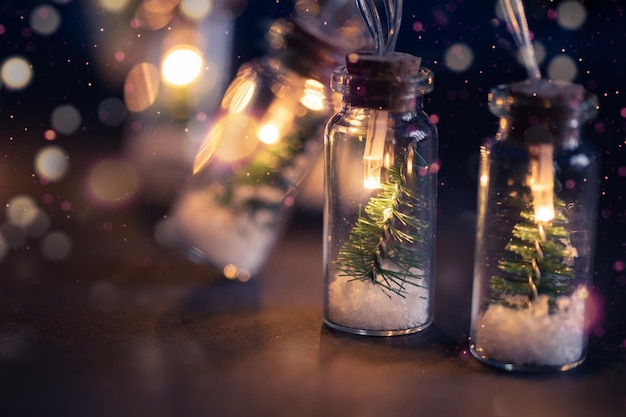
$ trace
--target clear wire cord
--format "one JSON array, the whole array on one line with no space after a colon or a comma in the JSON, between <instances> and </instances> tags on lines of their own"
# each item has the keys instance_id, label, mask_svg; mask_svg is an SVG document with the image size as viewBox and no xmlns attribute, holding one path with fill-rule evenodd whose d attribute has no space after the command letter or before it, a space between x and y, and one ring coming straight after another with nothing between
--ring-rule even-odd
<instances>
[{"instance_id":1,"label":"clear wire cord","mask_svg":"<svg viewBox=\"0 0 626 417\"><path fill-rule=\"evenodd\" d=\"M375 55L387 55L391 53L395 50L398 35L400 28L402 16L402 0L383 0L384 10L387 21L386 23L387 33L385 31L375 0L355 0L360 14L373 38L375 46Z\"/></svg>"},{"instance_id":2,"label":"clear wire cord","mask_svg":"<svg viewBox=\"0 0 626 417\"><path fill-rule=\"evenodd\" d=\"M536 80L541 79L541 73L539 69L533 46L530 37L528 25L522 0L499 0L499 6L519 48L522 55L522 59L527 70L529 78Z\"/></svg>"}]
</instances>

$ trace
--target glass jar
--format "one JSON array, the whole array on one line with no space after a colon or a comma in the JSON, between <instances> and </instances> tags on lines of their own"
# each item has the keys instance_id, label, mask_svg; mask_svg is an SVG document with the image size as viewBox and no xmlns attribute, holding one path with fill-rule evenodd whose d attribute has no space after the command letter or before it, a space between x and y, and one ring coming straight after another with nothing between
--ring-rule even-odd
<instances>
[{"instance_id":1,"label":"glass jar","mask_svg":"<svg viewBox=\"0 0 626 417\"><path fill-rule=\"evenodd\" d=\"M500 118L499 129L494 139L481 148L478 200L478 212L470 343L471 352L480 361L508 370L568 370L582 363L586 355L588 334L585 321L593 269L596 212L598 192L598 162L594 152L583 138L583 125L596 114L597 100L579 85L545 80L536 80L497 87L490 92L489 103L491 112Z\"/></svg>"},{"instance_id":2,"label":"glass jar","mask_svg":"<svg viewBox=\"0 0 626 417\"><path fill-rule=\"evenodd\" d=\"M426 328L433 320L434 270L434 252L435 248L438 138L436 129L423 110L423 95L433 89L433 75L430 70L420 67L421 59L407 54L395 53L387 57L354 53L347 56L346 65L334 71L331 83L333 90L342 94L342 109L328 121L325 133L324 245L323 252L324 274L324 321L329 327L356 334L388 336L412 333Z\"/></svg>"},{"instance_id":3,"label":"glass jar","mask_svg":"<svg viewBox=\"0 0 626 417\"><path fill-rule=\"evenodd\" d=\"M192 176L174 204L166 234L172 244L183 249L192 259L216 266L227 278L245 281L260 270L291 214L300 185L315 158L321 153L324 126L332 110L329 87L330 74L345 50L340 39L330 39L312 27L280 19L269 30L269 42L273 53L241 66L236 77L225 92L221 109L199 150L194 162Z\"/></svg>"}]
</instances>

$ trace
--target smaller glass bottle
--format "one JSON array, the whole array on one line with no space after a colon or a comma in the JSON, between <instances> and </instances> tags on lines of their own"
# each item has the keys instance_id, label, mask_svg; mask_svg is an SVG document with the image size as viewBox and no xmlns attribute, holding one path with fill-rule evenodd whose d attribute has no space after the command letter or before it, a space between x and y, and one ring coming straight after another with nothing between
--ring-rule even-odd
<instances>
[{"instance_id":1,"label":"smaller glass bottle","mask_svg":"<svg viewBox=\"0 0 626 417\"><path fill-rule=\"evenodd\" d=\"M583 362L586 354L588 334L585 321L593 268L598 177L598 163L594 152L583 138L583 126L596 114L597 100L579 85L545 80L535 80L498 87L492 90L489 99L490 111L501 119L496 137L481 148L481 162L479 178L478 210L470 348L476 358L488 364L508 370L568 370Z\"/></svg>"},{"instance_id":2,"label":"smaller glass bottle","mask_svg":"<svg viewBox=\"0 0 626 417\"><path fill-rule=\"evenodd\" d=\"M378 56L362 53L352 53L347 56L346 65L336 69L332 77L331 88L343 96L341 111L331 118L326 126L324 152L325 159L324 222L324 322L330 327L355 334L388 336L412 333L426 328L432 321L433 315L435 230L437 181L437 130L423 110L423 95L433 89L433 75L430 70L420 67L421 59L404 53Z\"/></svg>"}]
</instances>

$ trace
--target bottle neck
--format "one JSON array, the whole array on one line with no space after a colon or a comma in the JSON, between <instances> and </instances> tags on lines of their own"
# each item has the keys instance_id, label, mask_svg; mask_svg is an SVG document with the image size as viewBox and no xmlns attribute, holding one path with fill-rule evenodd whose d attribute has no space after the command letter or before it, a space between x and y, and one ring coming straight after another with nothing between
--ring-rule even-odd
<instances>
[{"instance_id":1,"label":"bottle neck","mask_svg":"<svg viewBox=\"0 0 626 417\"><path fill-rule=\"evenodd\" d=\"M424 95L416 95L418 96L406 97L391 97L384 99L374 100L362 100L359 98L344 96L342 100L342 109L347 112L354 111L361 111L364 109L385 111L393 113L419 112L423 110Z\"/></svg>"},{"instance_id":2,"label":"bottle neck","mask_svg":"<svg viewBox=\"0 0 626 417\"><path fill-rule=\"evenodd\" d=\"M346 65L335 69L331 78L331 89L342 95L343 106L399 112L413 111L422 107L424 94L432 91L434 80L432 71L420 66L421 59L407 54L395 53L393 55L380 57L364 54L350 54L346 60Z\"/></svg>"},{"instance_id":3,"label":"bottle neck","mask_svg":"<svg viewBox=\"0 0 626 417\"><path fill-rule=\"evenodd\" d=\"M529 108L512 108L507 115L501 116L498 138L525 145L533 145L547 143L553 144L556 148L569 149L577 148L580 144L581 138L581 128L584 122L579 115L572 111L563 111L563 109Z\"/></svg>"},{"instance_id":4,"label":"bottle neck","mask_svg":"<svg viewBox=\"0 0 626 417\"><path fill-rule=\"evenodd\" d=\"M363 80L363 82L352 82L347 93L343 97L343 101L347 106L371 109L385 110L395 112L401 112L412 111L421 106L423 101L423 95L417 92L414 85L395 81L367 80Z\"/></svg>"},{"instance_id":5,"label":"bottle neck","mask_svg":"<svg viewBox=\"0 0 626 417\"><path fill-rule=\"evenodd\" d=\"M580 85L563 82L547 80L528 80L520 83L498 86L490 91L489 100L490 109L493 114L500 117L500 125L497 136L497 140L506 140L528 146L544 144L550 144L559 149L574 149L580 145L582 128L586 122L592 119L597 111L597 100L596 96L585 91Z\"/></svg>"}]
</instances>

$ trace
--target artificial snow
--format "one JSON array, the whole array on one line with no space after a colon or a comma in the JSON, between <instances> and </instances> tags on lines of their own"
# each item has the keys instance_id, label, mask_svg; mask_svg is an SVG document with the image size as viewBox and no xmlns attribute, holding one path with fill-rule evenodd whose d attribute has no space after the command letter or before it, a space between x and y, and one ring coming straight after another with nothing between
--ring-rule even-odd
<instances>
[{"instance_id":1,"label":"artificial snow","mask_svg":"<svg viewBox=\"0 0 626 417\"><path fill-rule=\"evenodd\" d=\"M176 239L182 241L182 246L201 252L203 258L214 266L221 268L232 265L250 274L255 274L262 266L277 238L278 210L258 208L254 211L242 207L241 203L252 197L260 198L262 194L266 203L270 197L273 203L277 203L276 199L280 199L283 194L277 195L279 191L268 186L264 193L259 193L259 186L255 192L253 186L240 186L235 194L231 205L226 205L216 200L213 190L191 190L186 192L178 204L173 216Z\"/></svg>"},{"instance_id":2,"label":"artificial snow","mask_svg":"<svg viewBox=\"0 0 626 417\"><path fill-rule=\"evenodd\" d=\"M352 280L348 277L335 275L328 289L328 319L333 323L348 328L367 331L387 331L416 329L430 323L430 295L428 289L407 284L401 296L389 291L370 281Z\"/></svg>"},{"instance_id":3,"label":"artificial snow","mask_svg":"<svg viewBox=\"0 0 626 417\"><path fill-rule=\"evenodd\" d=\"M540 296L530 307L517 309L494 304L489 306L477 319L475 331L476 350L486 359L522 366L528 365L545 366L563 366L581 360L586 343L585 322L585 300L588 294L586 288L582 287L568 297L562 296L557 299L556 312L549 312L548 296Z\"/></svg>"}]
</instances>

